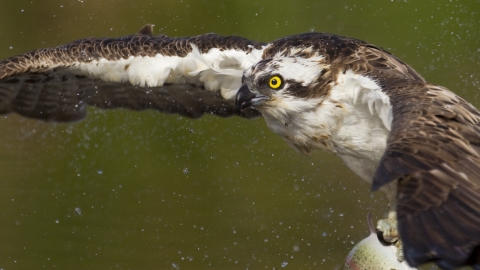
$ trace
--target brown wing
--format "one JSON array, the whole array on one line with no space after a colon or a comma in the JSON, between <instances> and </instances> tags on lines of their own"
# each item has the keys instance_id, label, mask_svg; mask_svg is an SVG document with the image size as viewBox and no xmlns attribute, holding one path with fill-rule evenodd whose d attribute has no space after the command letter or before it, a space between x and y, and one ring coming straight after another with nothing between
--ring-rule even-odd
<instances>
[{"instance_id":1,"label":"brown wing","mask_svg":"<svg viewBox=\"0 0 480 270\"><path fill-rule=\"evenodd\" d=\"M6 114L14 112L27 117L48 121L65 122L77 121L83 119L86 115L88 105L106 109L121 108L135 110L155 109L161 112L178 114L193 118L199 117L206 113L222 116L228 116L237 115L248 118L252 118L260 115L256 110L250 109L239 111L235 109L234 102L222 98L219 92L206 91L203 87L189 84L172 84L159 87L142 87L124 83L107 82L82 76L78 76L67 72L63 73L58 70L54 73L28 73L14 76L0 81L0 114Z\"/></svg>"},{"instance_id":2,"label":"brown wing","mask_svg":"<svg viewBox=\"0 0 480 270\"><path fill-rule=\"evenodd\" d=\"M185 57L192 49L191 44L195 44L203 55L213 48L221 50L233 49L248 55L254 48L259 49L264 44L233 36L225 37L212 34L183 38L170 38L166 36L152 36L152 27L146 24L137 35L111 39L107 38L99 39L89 38L53 48L41 49L0 61L0 115L14 112L28 117L51 121L76 121L85 117L87 105L108 109L121 108L136 110L154 109L162 112L173 113L195 118L207 113L223 116L237 115L249 118L260 115L255 109L247 109L240 112L235 110L233 100L224 100L218 91L206 91L201 82L194 84L174 84L155 87L142 87L123 82L103 81L95 77L79 76L71 67L81 64L90 64L98 59L113 62L135 57L153 57L157 55Z\"/></svg>"},{"instance_id":3,"label":"brown wing","mask_svg":"<svg viewBox=\"0 0 480 270\"><path fill-rule=\"evenodd\" d=\"M373 185L374 190L389 182L398 180L397 213L400 236L403 241L405 258L411 265L416 266L429 261L435 261L439 266L449 269L465 265L472 265L477 269L480 265L480 113L471 105L445 88L421 83L411 85L407 81L389 87L386 92L390 97L393 110L393 123L386 150L375 175Z\"/></svg>"}]
</instances>

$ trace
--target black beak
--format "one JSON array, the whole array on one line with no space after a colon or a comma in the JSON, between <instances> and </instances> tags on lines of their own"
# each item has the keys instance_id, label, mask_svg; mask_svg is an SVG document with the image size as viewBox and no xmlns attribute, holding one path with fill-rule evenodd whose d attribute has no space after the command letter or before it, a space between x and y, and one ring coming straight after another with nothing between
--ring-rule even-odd
<instances>
[{"instance_id":1,"label":"black beak","mask_svg":"<svg viewBox=\"0 0 480 270\"><path fill-rule=\"evenodd\" d=\"M246 84L245 84L241 86L236 95L235 103L237 111L251 106L252 105L252 101L256 96L255 94L251 92Z\"/></svg>"}]
</instances>

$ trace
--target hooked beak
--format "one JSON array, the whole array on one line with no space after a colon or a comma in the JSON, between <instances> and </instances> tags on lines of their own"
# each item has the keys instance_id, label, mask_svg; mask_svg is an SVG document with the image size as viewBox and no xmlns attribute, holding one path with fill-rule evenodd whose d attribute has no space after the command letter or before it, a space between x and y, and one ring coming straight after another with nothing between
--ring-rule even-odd
<instances>
[{"instance_id":1,"label":"hooked beak","mask_svg":"<svg viewBox=\"0 0 480 270\"><path fill-rule=\"evenodd\" d=\"M259 101L269 99L269 97L251 92L246 84L243 84L237 92L235 101L236 109L239 110L249 107L257 105Z\"/></svg>"}]
</instances>

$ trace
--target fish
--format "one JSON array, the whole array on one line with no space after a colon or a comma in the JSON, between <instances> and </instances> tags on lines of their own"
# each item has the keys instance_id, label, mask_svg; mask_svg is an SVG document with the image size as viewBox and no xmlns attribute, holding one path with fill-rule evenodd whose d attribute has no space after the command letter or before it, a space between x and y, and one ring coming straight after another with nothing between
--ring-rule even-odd
<instances>
[{"instance_id":1,"label":"fish","mask_svg":"<svg viewBox=\"0 0 480 270\"><path fill-rule=\"evenodd\" d=\"M362 240L357 244L353 248L348 255L345 260L342 270L413 270L418 269L409 266L406 261L399 262L396 255L398 249L395 245L383 242L380 241L372 223L371 213L368 213L367 217L367 221L370 231L370 235Z\"/></svg>"}]
</instances>

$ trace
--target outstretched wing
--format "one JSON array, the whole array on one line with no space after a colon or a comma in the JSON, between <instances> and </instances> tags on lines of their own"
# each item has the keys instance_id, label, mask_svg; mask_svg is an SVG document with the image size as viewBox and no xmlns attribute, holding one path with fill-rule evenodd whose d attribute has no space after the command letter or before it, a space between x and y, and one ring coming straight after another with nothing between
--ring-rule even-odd
<instances>
[{"instance_id":1,"label":"outstretched wing","mask_svg":"<svg viewBox=\"0 0 480 270\"><path fill-rule=\"evenodd\" d=\"M480 113L470 104L445 88L423 83L409 85L406 80L403 85L399 83L386 91L390 98L393 112L392 130L387 141L387 148L375 175L373 185L374 190L391 181L398 180L397 214L400 236L403 241L405 258L413 267L428 261L435 261L439 266L450 269L467 264L480 269Z\"/></svg>"},{"instance_id":2,"label":"outstretched wing","mask_svg":"<svg viewBox=\"0 0 480 270\"><path fill-rule=\"evenodd\" d=\"M236 92L240 87L243 70L261 60L264 44L233 36L226 37L210 34L186 38L170 38L166 36L152 36L152 27L148 25L141 29L137 35L113 39L104 38L100 39L89 38L53 48L41 49L0 61L0 113L5 114L15 112L24 116L50 121L76 121L85 117L87 105L103 108L123 108L135 110L153 109L169 113L175 113L190 117L198 117L205 113L215 114L221 116L239 115L245 117L254 117L260 114L252 108L238 112L233 105Z\"/></svg>"}]
</instances>

